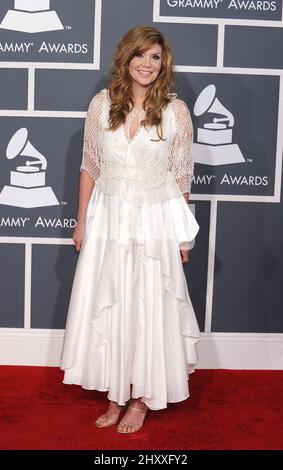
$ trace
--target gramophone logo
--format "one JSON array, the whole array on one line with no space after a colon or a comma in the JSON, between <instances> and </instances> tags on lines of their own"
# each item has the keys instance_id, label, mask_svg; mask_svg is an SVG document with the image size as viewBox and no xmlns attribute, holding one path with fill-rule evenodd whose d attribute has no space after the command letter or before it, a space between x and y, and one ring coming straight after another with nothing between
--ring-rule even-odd
<instances>
[{"instance_id":1,"label":"gramophone logo","mask_svg":"<svg viewBox=\"0 0 283 470\"><path fill-rule=\"evenodd\" d=\"M216 85L210 84L202 90L195 103L194 110L195 117L202 116L206 117L206 113L217 115L222 115L222 117L214 116L212 120L204 123L202 127L197 127L197 141L194 145L195 155L195 162L208 165L217 165L239 163L246 162L238 145L232 143L232 138L234 123L234 117L232 113L224 107L216 97Z\"/></svg>"},{"instance_id":2,"label":"gramophone logo","mask_svg":"<svg viewBox=\"0 0 283 470\"><path fill-rule=\"evenodd\" d=\"M57 14L54 10L50 10L50 0L14 0L14 10L9 10L0 24L0 28L5 29L29 33L34 33L58 30L62 30L64 28Z\"/></svg>"},{"instance_id":3,"label":"gramophone logo","mask_svg":"<svg viewBox=\"0 0 283 470\"><path fill-rule=\"evenodd\" d=\"M46 158L38 151L34 147L28 140L28 133L27 129L23 127L18 130L12 137L6 149L6 157L10 160L19 156L36 158L31 161L27 160L23 166L17 166L15 171L10 171L10 185L5 185L0 195L0 204L12 206L28 208L58 205L59 203L51 187L45 185L45 179L47 164Z\"/></svg>"}]
</instances>

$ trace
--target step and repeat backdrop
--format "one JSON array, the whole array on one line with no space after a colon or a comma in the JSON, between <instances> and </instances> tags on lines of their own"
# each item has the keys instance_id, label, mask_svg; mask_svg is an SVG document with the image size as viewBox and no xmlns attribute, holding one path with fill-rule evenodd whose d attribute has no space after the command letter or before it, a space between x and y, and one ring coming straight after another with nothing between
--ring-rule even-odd
<instances>
[{"instance_id":1,"label":"step and repeat backdrop","mask_svg":"<svg viewBox=\"0 0 283 470\"><path fill-rule=\"evenodd\" d=\"M201 227L188 262L184 267L191 297L202 333L203 352L200 363L205 367L230 366L280 367L283 326L283 298L281 294L283 277L283 211L281 196L283 120L282 109L283 37L282 0L0 0L0 258L1 292L0 335L3 341L0 350L0 363L58 364L74 273L78 257L73 245L72 236L76 221L84 120L91 97L108 84L107 76L115 46L125 32L135 25L153 25L163 32L174 48L176 81L174 92L189 105L194 125L194 149L195 171L189 203ZM259 362L244 357L243 344L256 345Z\"/></svg>"}]
</instances>

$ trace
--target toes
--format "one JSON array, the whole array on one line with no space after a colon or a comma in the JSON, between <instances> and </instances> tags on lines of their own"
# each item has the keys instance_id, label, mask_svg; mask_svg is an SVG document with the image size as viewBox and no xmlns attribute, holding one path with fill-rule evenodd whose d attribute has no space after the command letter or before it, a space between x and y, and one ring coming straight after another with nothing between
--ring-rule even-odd
<instances>
[{"instance_id":1,"label":"toes","mask_svg":"<svg viewBox=\"0 0 283 470\"><path fill-rule=\"evenodd\" d=\"M137 425L130 423L123 423L125 424L120 424L117 429L120 432L126 433L130 433L135 431L137 427Z\"/></svg>"},{"instance_id":2,"label":"toes","mask_svg":"<svg viewBox=\"0 0 283 470\"><path fill-rule=\"evenodd\" d=\"M107 423L107 418L106 416L102 416L100 417L95 421L95 425L100 426L104 424L106 421Z\"/></svg>"},{"instance_id":3,"label":"toes","mask_svg":"<svg viewBox=\"0 0 283 470\"><path fill-rule=\"evenodd\" d=\"M137 427L136 425L132 424L130 425L129 426L128 432L130 433L131 432L135 432L135 431Z\"/></svg>"},{"instance_id":4,"label":"toes","mask_svg":"<svg viewBox=\"0 0 283 470\"><path fill-rule=\"evenodd\" d=\"M104 427L109 426L113 424L115 424L116 421L114 417L110 417L106 415L102 415L95 421L95 425L99 427Z\"/></svg>"},{"instance_id":5,"label":"toes","mask_svg":"<svg viewBox=\"0 0 283 470\"><path fill-rule=\"evenodd\" d=\"M107 417L104 415L103 415L99 417L96 421L97 424L103 423Z\"/></svg>"}]
</instances>

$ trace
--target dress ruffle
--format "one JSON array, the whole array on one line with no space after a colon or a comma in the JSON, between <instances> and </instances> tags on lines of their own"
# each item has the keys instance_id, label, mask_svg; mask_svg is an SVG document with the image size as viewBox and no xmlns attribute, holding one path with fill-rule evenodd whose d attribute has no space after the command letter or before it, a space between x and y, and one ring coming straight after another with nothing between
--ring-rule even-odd
<instances>
[{"instance_id":1,"label":"dress ruffle","mask_svg":"<svg viewBox=\"0 0 283 470\"><path fill-rule=\"evenodd\" d=\"M95 186L87 208L84 237L73 282L60 368L65 370L64 383L78 384L85 388L109 392L107 397L123 406L130 397L141 397L150 409L165 409L168 403L181 401L189 397L188 376L198 359L196 346L200 333L189 294L180 254L180 244L192 242L200 228L183 197L169 200L155 205L138 207L116 196L105 195Z\"/></svg>"}]
</instances>

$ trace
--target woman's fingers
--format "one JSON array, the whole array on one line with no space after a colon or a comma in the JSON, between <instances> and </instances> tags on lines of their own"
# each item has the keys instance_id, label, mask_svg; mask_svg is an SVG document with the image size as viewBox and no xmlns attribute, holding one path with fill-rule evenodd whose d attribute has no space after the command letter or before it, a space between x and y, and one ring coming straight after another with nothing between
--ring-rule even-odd
<instances>
[{"instance_id":1,"label":"woman's fingers","mask_svg":"<svg viewBox=\"0 0 283 470\"><path fill-rule=\"evenodd\" d=\"M80 251L81 246L81 242L76 242L75 245L76 251Z\"/></svg>"},{"instance_id":2,"label":"woman's fingers","mask_svg":"<svg viewBox=\"0 0 283 470\"><path fill-rule=\"evenodd\" d=\"M180 250L182 261L183 263L188 262L189 254L189 250Z\"/></svg>"},{"instance_id":3,"label":"woman's fingers","mask_svg":"<svg viewBox=\"0 0 283 470\"><path fill-rule=\"evenodd\" d=\"M83 234L84 230L83 226L79 225L77 225L73 234L73 238L72 236L74 242L76 251L80 251L82 243L83 238Z\"/></svg>"}]
</instances>

